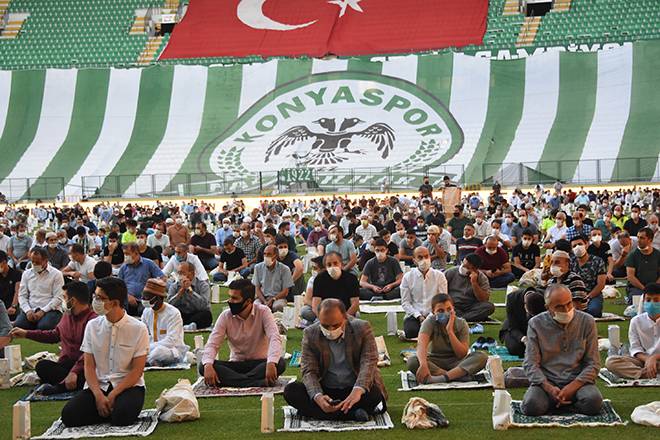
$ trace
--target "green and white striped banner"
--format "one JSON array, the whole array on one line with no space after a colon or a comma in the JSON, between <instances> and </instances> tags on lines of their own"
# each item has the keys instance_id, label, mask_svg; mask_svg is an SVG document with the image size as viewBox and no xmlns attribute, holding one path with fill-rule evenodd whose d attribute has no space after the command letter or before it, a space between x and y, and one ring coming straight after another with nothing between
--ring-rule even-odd
<instances>
[{"instance_id":1,"label":"green and white striped banner","mask_svg":"<svg viewBox=\"0 0 660 440\"><path fill-rule=\"evenodd\" d=\"M464 172L465 183L480 183L493 176L504 164L521 163L545 176L599 180L658 177L660 139L660 41L646 41L594 53L550 52L518 60L498 61L458 54L395 57L384 61L342 60L277 60L245 66L159 66L143 69L56 70L0 72L0 191L18 198L20 194L49 198L61 194L62 186L44 184L58 179L66 184L66 195L80 194L81 181L97 183L103 193L134 195L224 177L254 179L257 172L304 166L309 168L396 167L453 167ZM624 166L628 158L647 158L637 168ZM597 170L589 164L595 159L617 159L601 163ZM291 133L289 129L303 126L306 132Z\"/></svg>"}]
</instances>

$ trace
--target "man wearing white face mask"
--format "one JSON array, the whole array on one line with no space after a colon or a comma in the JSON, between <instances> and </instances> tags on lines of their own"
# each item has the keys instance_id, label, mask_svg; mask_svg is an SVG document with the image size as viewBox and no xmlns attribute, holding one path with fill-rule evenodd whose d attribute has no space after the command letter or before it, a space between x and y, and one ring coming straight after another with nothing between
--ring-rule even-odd
<instances>
[{"instance_id":1,"label":"man wearing white face mask","mask_svg":"<svg viewBox=\"0 0 660 440\"><path fill-rule=\"evenodd\" d=\"M124 309L128 294L126 285L120 278L108 277L97 281L97 285L92 307L99 316L88 322L80 349L84 354L84 372L86 381L85 388L65 404L61 415L62 423L68 427L72 427L99 424L103 422L118 426L132 425L137 419L143 407L145 393L144 368L149 349L149 337L146 327L141 321L129 316Z\"/></svg>"},{"instance_id":2,"label":"man wearing white face mask","mask_svg":"<svg viewBox=\"0 0 660 440\"><path fill-rule=\"evenodd\" d=\"M306 328L303 335L301 368L302 380L287 385L284 391L284 399L303 416L318 419L367 421L371 415L377 414L386 410L387 393L377 367L378 351L370 324L366 321L350 318L342 302L336 299L326 299L320 304L319 315L319 322Z\"/></svg>"},{"instance_id":3,"label":"man wearing white face mask","mask_svg":"<svg viewBox=\"0 0 660 440\"><path fill-rule=\"evenodd\" d=\"M399 286L403 277L403 273L397 260L393 257L387 255L387 243L381 238L375 240L374 245L375 256L366 263L360 279L360 299L365 300L370 300L375 297L381 297L387 300L400 298L400 291Z\"/></svg>"},{"instance_id":4,"label":"man wearing white face mask","mask_svg":"<svg viewBox=\"0 0 660 440\"><path fill-rule=\"evenodd\" d=\"M434 296L441 293L448 294L447 281L444 274L440 271L431 267L431 261L429 252L426 247L420 246L414 250L413 257L417 267L411 270L404 275L401 284L401 304L406 314L403 325L406 338L412 339L417 337L422 323L432 311L431 306L431 301Z\"/></svg>"},{"instance_id":5,"label":"man wearing white face mask","mask_svg":"<svg viewBox=\"0 0 660 440\"><path fill-rule=\"evenodd\" d=\"M148 279L142 294L142 304L144 308L141 319L147 328L149 335L149 353L146 364L154 366L165 366L178 363L184 360L189 347L184 342L183 321L179 309L165 302L166 292L166 285L161 279Z\"/></svg>"},{"instance_id":6,"label":"man wearing white face mask","mask_svg":"<svg viewBox=\"0 0 660 440\"><path fill-rule=\"evenodd\" d=\"M602 406L602 396L595 384L600 365L600 357L598 351L598 336L594 318L587 314L574 309L571 291L564 285L556 284L548 287L545 294L547 310L529 320L525 356L523 367L531 385L525 394L522 405L523 413L530 416L544 415L555 409L589 415L599 414Z\"/></svg>"},{"instance_id":7,"label":"man wearing white face mask","mask_svg":"<svg viewBox=\"0 0 660 440\"><path fill-rule=\"evenodd\" d=\"M527 272L540 267L540 249L537 244L533 243L534 233L529 230L525 230L522 235L519 243L512 249L512 271L518 280Z\"/></svg>"},{"instance_id":8,"label":"man wearing white face mask","mask_svg":"<svg viewBox=\"0 0 660 440\"><path fill-rule=\"evenodd\" d=\"M15 322L16 327L27 329L49 330L55 328L61 318L63 276L61 272L49 265L46 251L42 248L34 248L30 253L32 268L23 272L19 290L19 303L21 311Z\"/></svg>"},{"instance_id":9,"label":"man wearing white face mask","mask_svg":"<svg viewBox=\"0 0 660 440\"><path fill-rule=\"evenodd\" d=\"M49 263L54 267L59 270L68 265L70 260L67 252L65 249L58 245L58 238L56 232L48 232L46 235L47 248L46 249L48 256Z\"/></svg>"},{"instance_id":10,"label":"man wearing white face mask","mask_svg":"<svg viewBox=\"0 0 660 440\"><path fill-rule=\"evenodd\" d=\"M289 268L293 280L294 286L289 289L289 293L287 297L288 301L293 301L294 296L302 293L305 287L304 278L304 266L294 249L290 248L287 237L282 235L278 235L275 240L275 245L277 249L276 259Z\"/></svg>"},{"instance_id":11,"label":"man wearing white face mask","mask_svg":"<svg viewBox=\"0 0 660 440\"><path fill-rule=\"evenodd\" d=\"M570 270L580 276L586 287L588 302L586 312L595 317L602 317L603 302L602 291L605 286L607 276L605 264L601 258L591 255L587 251L588 238L581 236L573 237L571 244L575 258L571 259Z\"/></svg>"},{"instance_id":12,"label":"man wearing white face mask","mask_svg":"<svg viewBox=\"0 0 660 440\"><path fill-rule=\"evenodd\" d=\"M570 270L570 255L567 251L561 250L557 250L552 254L551 261L551 265L543 270L541 279L548 280L548 285L557 284L561 284L567 287L572 292L574 305L578 310L585 310L588 302L587 290L583 280L579 275Z\"/></svg>"},{"instance_id":13,"label":"man wearing white face mask","mask_svg":"<svg viewBox=\"0 0 660 440\"><path fill-rule=\"evenodd\" d=\"M655 249L660 251L660 236L659 217L655 214L651 214L648 218L648 227L654 234L652 245Z\"/></svg>"},{"instance_id":14,"label":"man wearing white face mask","mask_svg":"<svg viewBox=\"0 0 660 440\"><path fill-rule=\"evenodd\" d=\"M266 305L274 312L283 311L287 303L287 297L290 289L293 288L294 284L290 269L284 264L278 261L277 256L278 250L276 246L272 245L268 245L264 251L264 261L256 265L252 279L252 283L255 287L256 303Z\"/></svg>"},{"instance_id":15,"label":"man wearing white face mask","mask_svg":"<svg viewBox=\"0 0 660 440\"><path fill-rule=\"evenodd\" d=\"M329 252L324 256L323 263L326 270L318 275L315 279L313 287L312 310L316 313L320 304L324 299L331 298L337 299L343 302L348 314L352 316L356 315L359 309L359 285L357 277L351 273L342 269L341 256L335 252Z\"/></svg>"},{"instance_id":16,"label":"man wearing white face mask","mask_svg":"<svg viewBox=\"0 0 660 440\"><path fill-rule=\"evenodd\" d=\"M490 315L494 314L495 308L494 304L490 300L490 289L488 277L480 270L482 263L481 258L475 254L469 254L462 261L461 265L448 269L445 273L447 284L448 293L452 300L454 309L458 316L469 322L473 322L488 321Z\"/></svg>"},{"instance_id":17,"label":"man wearing white face mask","mask_svg":"<svg viewBox=\"0 0 660 440\"><path fill-rule=\"evenodd\" d=\"M491 235L485 239L484 245L476 250L475 254L481 258L482 262L480 270L489 278L489 284L491 288L506 288L508 284L514 281L515 277L512 272L511 265L508 254L502 247L498 245L499 241L497 237Z\"/></svg>"}]
</instances>

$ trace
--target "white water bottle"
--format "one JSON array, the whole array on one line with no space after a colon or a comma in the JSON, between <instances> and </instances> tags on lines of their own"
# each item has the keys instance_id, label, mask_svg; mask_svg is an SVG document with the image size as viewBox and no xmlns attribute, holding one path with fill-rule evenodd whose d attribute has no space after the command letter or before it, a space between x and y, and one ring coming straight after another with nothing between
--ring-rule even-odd
<instances>
[{"instance_id":1,"label":"white water bottle","mask_svg":"<svg viewBox=\"0 0 660 440\"><path fill-rule=\"evenodd\" d=\"M18 401L13 405L12 423L13 427L12 440L28 440L31 436L31 423L30 402L26 401Z\"/></svg>"},{"instance_id":2,"label":"white water bottle","mask_svg":"<svg viewBox=\"0 0 660 440\"><path fill-rule=\"evenodd\" d=\"M216 304L220 303L220 286L217 284L212 284L211 289L211 303Z\"/></svg>"},{"instance_id":3,"label":"white water bottle","mask_svg":"<svg viewBox=\"0 0 660 440\"><path fill-rule=\"evenodd\" d=\"M274 397L273 393L264 393L261 398L261 402L262 406L261 411L261 433L274 433Z\"/></svg>"},{"instance_id":4,"label":"white water bottle","mask_svg":"<svg viewBox=\"0 0 660 440\"><path fill-rule=\"evenodd\" d=\"M204 339L203 335L196 335L194 338L194 346L195 350L200 350L200 351L204 349Z\"/></svg>"},{"instance_id":5,"label":"white water bottle","mask_svg":"<svg viewBox=\"0 0 660 440\"><path fill-rule=\"evenodd\" d=\"M396 335L398 330L398 326L397 313L392 311L386 313L387 327L387 334L391 336Z\"/></svg>"},{"instance_id":6,"label":"white water bottle","mask_svg":"<svg viewBox=\"0 0 660 440\"><path fill-rule=\"evenodd\" d=\"M610 342L611 347L612 347L616 349L620 349L621 344L620 343L620 327L617 325L609 325L608 328L608 338Z\"/></svg>"}]
</instances>

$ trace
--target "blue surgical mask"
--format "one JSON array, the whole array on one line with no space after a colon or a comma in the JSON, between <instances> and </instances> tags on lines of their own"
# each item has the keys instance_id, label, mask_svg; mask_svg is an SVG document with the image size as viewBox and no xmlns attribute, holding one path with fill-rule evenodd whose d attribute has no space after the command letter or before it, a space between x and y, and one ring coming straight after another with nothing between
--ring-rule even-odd
<instances>
[{"instance_id":1,"label":"blue surgical mask","mask_svg":"<svg viewBox=\"0 0 660 440\"><path fill-rule=\"evenodd\" d=\"M181 262L185 261L185 257L181 256L177 254L176 256L176 260L179 262Z\"/></svg>"},{"instance_id":2,"label":"blue surgical mask","mask_svg":"<svg viewBox=\"0 0 660 440\"><path fill-rule=\"evenodd\" d=\"M435 314L435 321L444 326L446 326L449 321L450 317L449 313L444 312L440 312Z\"/></svg>"},{"instance_id":3,"label":"blue surgical mask","mask_svg":"<svg viewBox=\"0 0 660 440\"><path fill-rule=\"evenodd\" d=\"M652 316L656 315L660 315L660 302L655 302L645 301L643 304L643 310L647 313Z\"/></svg>"}]
</instances>

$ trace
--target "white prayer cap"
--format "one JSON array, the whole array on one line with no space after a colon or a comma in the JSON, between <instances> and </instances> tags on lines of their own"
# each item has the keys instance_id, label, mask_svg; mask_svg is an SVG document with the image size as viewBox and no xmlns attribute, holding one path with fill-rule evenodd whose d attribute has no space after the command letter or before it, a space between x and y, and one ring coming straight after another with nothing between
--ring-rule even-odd
<instances>
[{"instance_id":1,"label":"white prayer cap","mask_svg":"<svg viewBox=\"0 0 660 440\"><path fill-rule=\"evenodd\" d=\"M244 216L243 222L246 223L250 223L252 222L252 218L250 216L246 216L245 218Z\"/></svg>"},{"instance_id":2,"label":"white prayer cap","mask_svg":"<svg viewBox=\"0 0 660 440\"><path fill-rule=\"evenodd\" d=\"M557 257L562 258L570 259L570 256L568 252L560 250L556 250L552 255L553 258Z\"/></svg>"}]
</instances>

